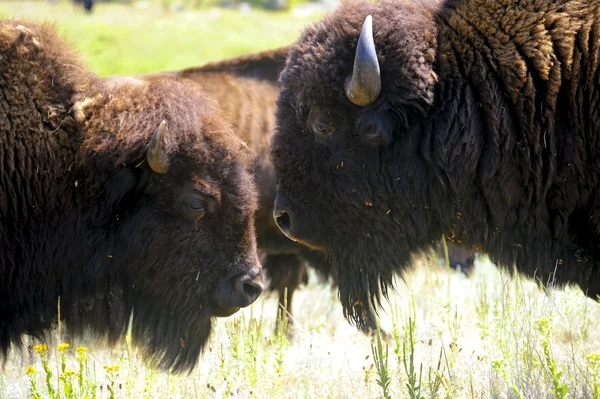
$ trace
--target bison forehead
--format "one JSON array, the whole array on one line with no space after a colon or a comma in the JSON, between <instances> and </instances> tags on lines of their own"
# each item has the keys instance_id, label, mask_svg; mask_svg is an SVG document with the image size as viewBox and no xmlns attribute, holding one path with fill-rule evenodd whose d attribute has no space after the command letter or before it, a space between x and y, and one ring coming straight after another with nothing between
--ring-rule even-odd
<instances>
[{"instance_id":1,"label":"bison forehead","mask_svg":"<svg viewBox=\"0 0 600 399\"><path fill-rule=\"evenodd\" d=\"M437 30L432 10L406 1L384 1L377 4L357 2L343 4L325 19L306 29L290 50L287 63L281 75L281 82L284 88L294 93L299 106L325 102L338 103L347 103L344 92L344 82L352 70L357 42L363 23L367 15L372 15L374 40L382 75L384 90L387 94L402 100L418 99L429 104L433 101L433 88L436 82L436 76L433 70L437 45Z\"/></svg>"},{"instance_id":2,"label":"bison forehead","mask_svg":"<svg viewBox=\"0 0 600 399\"><path fill-rule=\"evenodd\" d=\"M104 81L98 95L91 94L76 103L73 110L76 120L81 123L85 131L85 141L82 148L91 150L97 154L101 153L115 160L116 165L139 163L157 126L164 120L167 126L161 142L163 150L169 158L180 157L202 169L209 163L217 164L220 172L226 173L235 164L249 165L251 156L250 152L235 135L231 126L209 97L207 96L193 83L166 76L150 79L120 78Z\"/></svg>"},{"instance_id":3,"label":"bison forehead","mask_svg":"<svg viewBox=\"0 0 600 399\"><path fill-rule=\"evenodd\" d=\"M192 179L194 183L201 188L201 190L214 197L219 204L221 201L221 191L219 187L214 183L209 181L204 178L200 177L196 177Z\"/></svg>"}]
</instances>

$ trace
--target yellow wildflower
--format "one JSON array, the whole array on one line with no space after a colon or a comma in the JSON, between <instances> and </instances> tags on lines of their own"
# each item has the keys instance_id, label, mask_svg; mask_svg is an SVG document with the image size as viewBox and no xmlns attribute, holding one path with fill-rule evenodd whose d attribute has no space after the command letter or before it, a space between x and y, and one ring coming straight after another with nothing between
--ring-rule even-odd
<instances>
[{"instance_id":1,"label":"yellow wildflower","mask_svg":"<svg viewBox=\"0 0 600 399\"><path fill-rule=\"evenodd\" d=\"M33 375L37 373L36 369L32 366L30 366L26 369L25 374L28 375Z\"/></svg>"},{"instance_id":2,"label":"yellow wildflower","mask_svg":"<svg viewBox=\"0 0 600 399\"><path fill-rule=\"evenodd\" d=\"M551 319L546 317L541 317L543 318L538 319L535 323L538 330L543 336L548 337L549 337L552 331L552 321Z\"/></svg>"},{"instance_id":3,"label":"yellow wildflower","mask_svg":"<svg viewBox=\"0 0 600 399\"><path fill-rule=\"evenodd\" d=\"M35 345L34 348L39 354L44 354L48 349L48 348L46 344L38 344L40 345Z\"/></svg>"},{"instance_id":4,"label":"yellow wildflower","mask_svg":"<svg viewBox=\"0 0 600 399\"><path fill-rule=\"evenodd\" d=\"M59 352L63 352L67 351L70 346L68 343L62 343L58 345L58 350Z\"/></svg>"},{"instance_id":5,"label":"yellow wildflower","mask_svg":"<svg viewBox=\"0 0 600 399\"><path fill-rule=\"evenodd\" d=\"M108 373L113 373L119 371L120 367L121 366L117 364L115 365L105 365L104 368Z\"/></svg>"},{"instance_id":6,"label":"yellow wildflower","mask_svg":"<svg viewBox=\"0 0 600 399\"><path fill-rule=\"evenodd\" d=\"M81 355L82 354L88 351L87 347L85 347L81 346L76 349L76 352Z\"/></svg>"},{"instance_id":7,"label":"yellow wildflower","mask_svg":"<svg viewBox=\"0 0 600 399\"><path fill-rule=\"evenodd\" d=\"M67 370L62 374L66 377L70 377L68 378L75 376L79 375L78 374L78 373L72 370Z\"/></svg>"},{"instance_id":8,"label":"yellow wildflower","mask_svg":"<svg viewBox=\"0 0 600 399\"><path fill-rule=\"evenodd\" d=\"M588 354L587 358L592 364L596 364L600 363L600 353L593 353L589 355Z\"/></svg>"}]
</instances>

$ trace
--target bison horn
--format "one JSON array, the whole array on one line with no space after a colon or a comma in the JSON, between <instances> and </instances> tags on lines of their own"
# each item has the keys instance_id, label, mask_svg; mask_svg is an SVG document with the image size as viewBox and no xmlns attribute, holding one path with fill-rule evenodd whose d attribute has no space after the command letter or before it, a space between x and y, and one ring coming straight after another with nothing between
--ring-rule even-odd
<instances>
[{"instance_id":1,"label":"bison horn","mask_svg":"<svg viewBox=\"0 0 600 399\"><path fill-rule=\"evenodd\" d=\"M381 90L381 78L377 55L375 47L372 26L372 18L370 14L365 20L359 37L355 55L353 71L352 75L346 80L345 88L346 94L350 101L356 105L363 107L373 103L377 98Z\"/></svg>"},{"instance_id":2,"label":"bison horn","mask_svg":"<svg viewBox=\"0 0 600 399\"><path fill-rule=\"evenodd\" d=\"M163 120L153 134L147 152L147 160L149 165L154 172L161 174L163 174L167 172L169 165L169 161L163 147L163 138L166 127L166 121Z\"/></svg>"}]
</instances>

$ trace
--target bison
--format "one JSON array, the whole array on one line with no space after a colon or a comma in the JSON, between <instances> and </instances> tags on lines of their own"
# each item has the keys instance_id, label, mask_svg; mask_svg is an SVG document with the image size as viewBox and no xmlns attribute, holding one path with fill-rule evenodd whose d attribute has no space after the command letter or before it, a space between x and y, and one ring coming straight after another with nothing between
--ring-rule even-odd
<instances>
[{"instance_id":1,"label":"bison","mask_svg":"<svg viewBox=\"0 0 600 399\"><path fill-rule=\"evenodd\" d=\"M276 192L276 179L273 165L268 156L268 145L275 131L276 100L279 94L278 76L284 66L289 47L282 48L245 55L178 71L160 73L191 80L198 84L218 102L221 108L240 136L249 146L257 152L256 171L259 194L259 209L256 215L257 244L260 252L263 269L269 281L268 290L278 291L280 308L286 310L289 322L293 324L292 306L293 294L300 284L308 282L308 274L305 265L312 267L323 281L330 280L331 270L322 252L312 250L287 238L278 228L272 216ZM456 248L449 242L450 266L468 273L471 269L474 259L474 253L463 248ZM443 257L443 248L440 244L437 253Z\"/></svg>"},{"instance_id":2,"label":"bison","mask_svg":"<svg viewBox=\"0 0 600 399\"><path fill-rule=\"evenodd\" d=\"M132 79L117 83L95 77L50 26L18 21L0 21L0 351L4 356L13 344L19 346L24 333L42 339L57 320L57 305L68 333L80 336L86 330L112 342L122 336L132 315L132 339L154 366L176 373L192 369L209 337L212 317L227 316L254 302L262 290L262 275L255 244L254 217L257 207L257 193L251 170L254 155L239 139L214 102L188 81L167 77Z\"/></svg>"},{"instance_id":3,"label":"bison","mask_svg":"<svg viewBox=\"0 0 600 399\"><path fill-rule=\"evenodd\" d=\"M76 7L77 6L82 6L86 13L92 13L92 11L94 4L94 0L73 0Z\"/></svg>"},{"instance_id":4,"label":"bison","mask_svg":"<svg viewBox=\"0 0 600 399\"><path fill-rule=\"evenodd\" d=\"M385 0L375 3L356 1L347 3L306 29L291 47L280 79L282 88L278 99L277 130L271 142L271 154L279 183L274 215L282 231L290 238L326 253L339 286L339 294L347 319L362 330L387 294L395 273L404 271L412 253L432 245L443 235L458 245L481 248L496 264L529 276L545 286L577 285L592 299L600 293L600 200L597 189L600 176L600 2L553 0L521 1L451 0L440 2Z\"/></svg>"},{"instance_id":5,"label":"bison","mask_svg":"<svg viewBox=\"0 0 600 399\"><path fill-rule=\"evenodd\" d=\"M307 265L313 268L321 279L327 281L331 275L323 253L312 250L289 239L279 230L272 216L276 190L275 170L268 156L269 141L274 133L276 101L279 94L278 77L286 59L288 47L277 48L277 49L254 53L177 71L146 74L140 77L149 77L165 75L193 81L218 102L227 119L233 124L238 134L256 153L254 169L259 192L259 208L256 214L255 225L259 252L263 269L268 280L268 289L278 292L280 309L285 310L290 324L293 325L292 304L293 294L300 284L308 282Z\"/></svg>"}]
</instances>

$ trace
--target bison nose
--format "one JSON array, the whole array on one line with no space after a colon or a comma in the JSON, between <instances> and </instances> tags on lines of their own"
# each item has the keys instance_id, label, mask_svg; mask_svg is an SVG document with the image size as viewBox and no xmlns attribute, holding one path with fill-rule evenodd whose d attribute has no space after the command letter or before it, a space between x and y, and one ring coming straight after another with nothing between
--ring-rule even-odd
<instances>
[{"instance_id":1,"label":"bison nose","mask_svg":"<svg viewBox=\"0 0 600 399\"><path fill-rule=\"evenodd\" d=\"M273 216L277 225L282 232L289 238L291 238L292 217L286 202L280 195L277 195L274 205Z\"/></svg>"},{"instance_id":2,"label":"bison nose","mask_svg":"<svg viewBox=\"0 0 600 399\"><path fill-rule=\"evenodd\" d=\"M255 278L247 274L241 275L235 278L234 279L233 285L237 303L233 306L244 307L248 306L251 304L259 297L263 290L263 284L262 273L258 272Z\"/></svg>"},{"instance_id":3,"label":"bison nose","mask_svg":"<svg viewBox=\"0 0 600 399\"><path fill-rule=\"evenodd\" d=\"M263 280L260 265L247 272L241 273L234 276L219 283L216 289L214 298L215 302L212 311L212 316L219 317L227 317L233 314L243 307L247 307L255 301L263 291Z\"/></svg>"}]
</instances>

